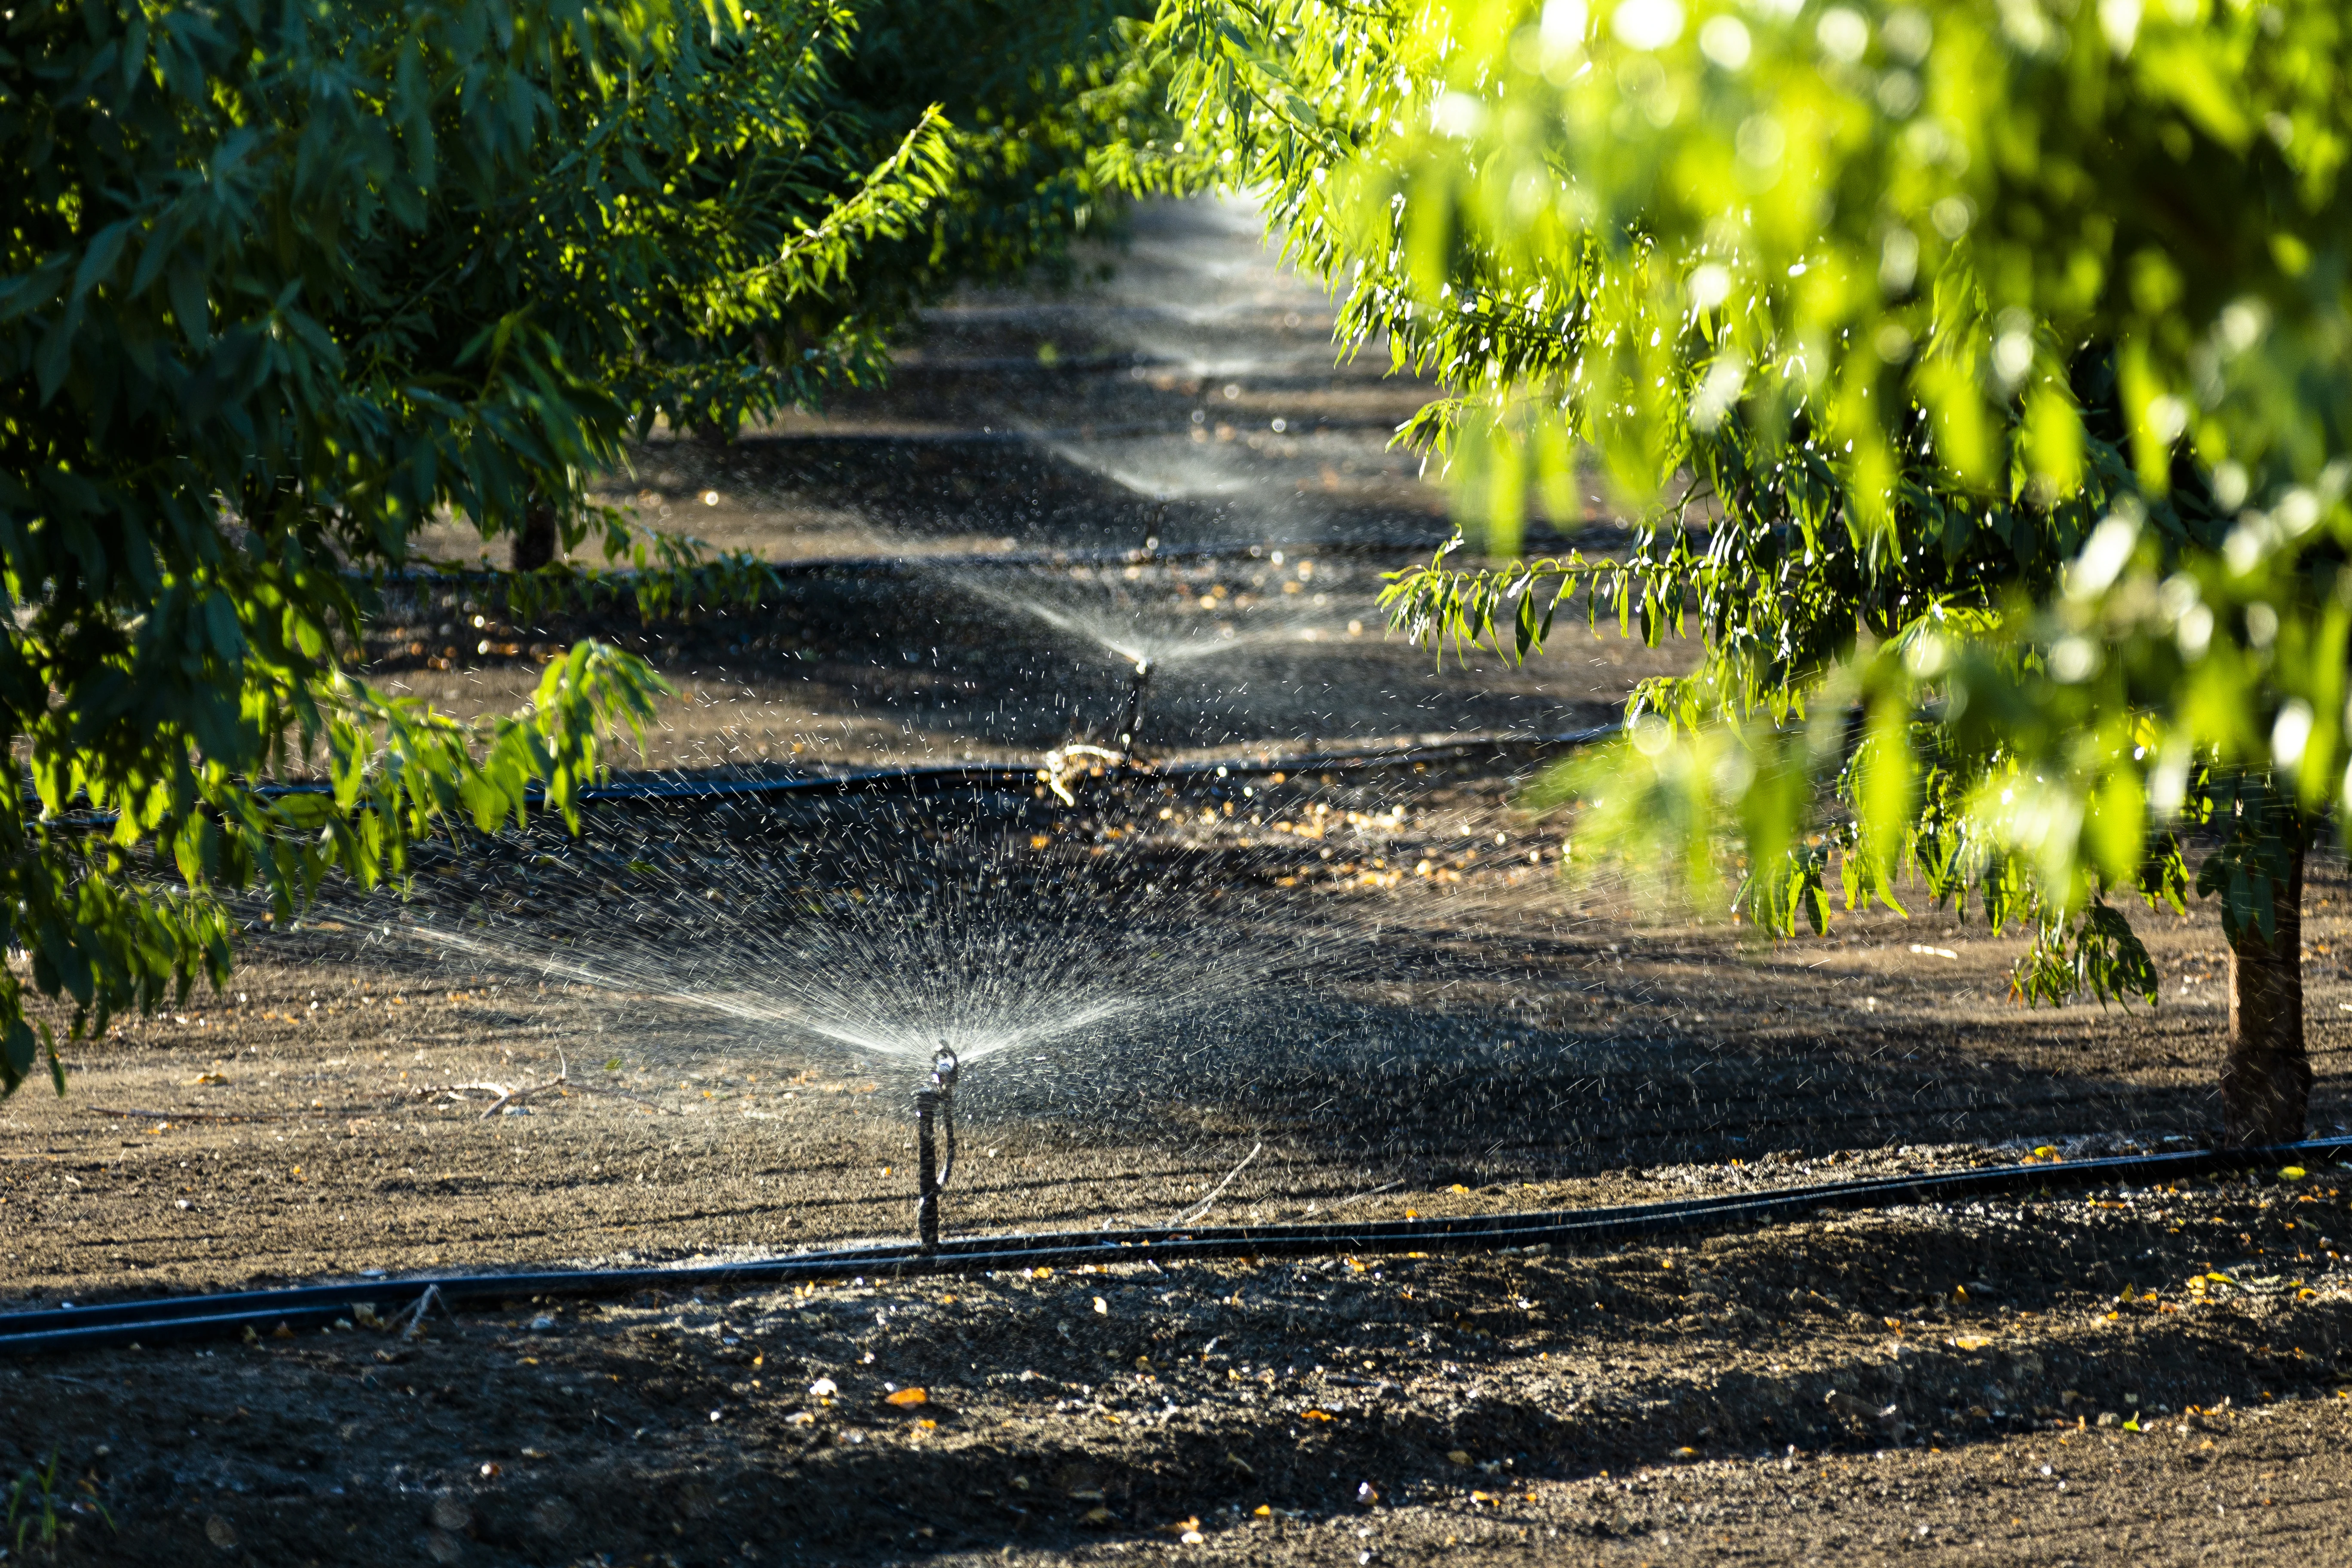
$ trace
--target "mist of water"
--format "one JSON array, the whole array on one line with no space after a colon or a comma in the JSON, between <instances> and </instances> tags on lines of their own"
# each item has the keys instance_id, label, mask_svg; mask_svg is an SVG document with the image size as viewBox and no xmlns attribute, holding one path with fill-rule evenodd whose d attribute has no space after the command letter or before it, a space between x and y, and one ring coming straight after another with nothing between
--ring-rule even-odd
<instances>
[{"instance_id":1,"label":"mist of water","mask_svg":"<svg viewBox=\"0 0 2352 1568\"><path fill-rule=\"evenodd\" d=\"M681 852L677 844L562 846L524 858L466 862L463 890L394 908L386 894L341 911L401 947L524 976L583 984L670 1016L660 1030L742 1050L838 1051L914 1068L944 1044L968 1064L1015 1051L1033 1064L1082 1064L1110 1047L1190 1051L1226 1032L1276 975L1327 960L1320 935L1305 928L1213 931L1203 917L1222 890L1094 853L1097 846L984 824L950 834L922 827L841 837L823 846Z\"/></svg>"},{"instance_id":2,"label":"mist of water","mask_svg":"<svg viewBox=\"0 0 2352 1568\"><path fill-rule=\"evenodd\" d=\"M1314 605L1292 604L1278 595L1250 603L1224 605L1213 611L1177 611L1162 606L1171 594L1164 586L1149 596L1122 582L1042 575L994 580L970 576L955 581L960 589L1012 615L1034 620L1131 664L1146 664L1157 668L1223 658L1243 650L1328 640L1337 633L1330 613Z\"/></svg>"},{"instance_id":3,"label":"mist of water","mask_svg":"<svg viewBox=\"0 0 2352 1568\"><path fill-rule=\"evenodd\" d=\"M876 1056L926 1063L941 1045L968 1063L1013 1048L1084 1043L1086 1036L1128 1020L1178 1011L1198 997L1206 977L1118 973L1077 942L1028 940L1009 930L964 933L926 926L814 931L749 924L732 931L698 931L689 949L644 939L630 930L559 934L520 929L481 934L424 920L392 928L403 940L521 973L572 981L707 1013L735 1026L732 1033L829 1043Z\"/></svg>"},{"instance_id":4,"label":"mist of water","mask_svg":"<svg viewBox=\"0 0 2352 1568\"><path fill-rule=\"evenodd\" d=\"M1244 471L1185 442L1155 437L1143 441L1076 443L1066 441L1045 443L1047 449L1069 463L1109 479L1133 494L1156 501L1231 498L1256 493L1265 488L1265 476Z\"/></svg>"}]
</instances>

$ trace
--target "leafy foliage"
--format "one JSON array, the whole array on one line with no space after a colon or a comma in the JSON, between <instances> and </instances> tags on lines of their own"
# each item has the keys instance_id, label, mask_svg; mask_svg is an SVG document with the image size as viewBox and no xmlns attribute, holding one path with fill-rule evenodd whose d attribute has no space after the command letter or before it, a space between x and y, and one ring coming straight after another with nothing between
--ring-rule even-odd
<instances>
[{"instance_id":1,"label":"leafy foliage","mask_svg":"<svg viewBox=\"0 0 2352 1568\"><path fill-rule=\"evenodd\" d=\"M1405 433L1449 456L1475 532L1508 557L1529 497L1570 522L1577 453L1590 450L1642 517L1622 556L1456 567L1444 556L1391 584L1394 623L1419 637L1486 640L1514 658L1539 651L1562 609L1646 637L1696 634L1696 669L1637 691L1627 749L1554 784L1556 795L1599 802L1579 837L1678 858L1695 890L1712 882L1732 826L1747 861L1740 908L1776 930L1826 920L1833 865L1848 900L1888 898L1906 873L2043 935L2018 979L2023 995L2153 994L2153 968L2106 895L2186 892L2179 826L2202 825L2226 846L2196 885L2222 897L2231 930L2262 929L2303 822L2343 792L2352 339L2346 315L2352 30L2327 0L2057 6L2032 0L1768 4L1466 0L1422 6L1168 0L1156 37L1180 64L1192 124L1269 188L1298 256L1351 290L1348 326L1454 390Z\"/></svg>"},{"instance_id":2,"label":"leafy foliage","mask_svg":"<svg viewBox=\"0 0 2352 1568\"><path fill-rule=\"evenodd\" d=\"M853 18L819 0L760 12L677 9L665 0L268 6L247 0L192 8L96 0L10 12L0 36L0 587L11 616L0 649L0 726L33 792L0 800L0 941L26 961L0 974L0 1079L12 1089L57 1038L29 1014L30 993L67 998L77 1033L226 973L231 931L218 892L258 879L289 910L332 868L368 883L402 874L407 844L454 814L486 830L521 816L535 784L567 819L599 765L598 736L646 718L661 683L638 659L588 643L549 668L527 712L472 727L366 689L341 665L369 604L368 570L404 564L412 531L446 510L506 532L533 507L556 507L573 542L590 527L582 476L649 419L721 420L782 406L878 363L880 330L836 312L826 331L782 346L767 331L801 299L837 286L862 245L906 234L943 184L949 153L938 114L921 110L869 162L839 137L836 70ZM279 793L261 780L323 764L331 794Z\"/></svg>"},{"instance_id":3,"label":"leafy foliage","mask_svg":"<svg viewBox=\"0 0 2352 1568\"><path fill-rule=\"evenodd\" d=\"M997 0L893 1L861 10L856 47L840 78L845 107L866 129L856 145L875 155L928 105L940 106L954 179L903 238L867 245L850 283L858 310L870 318L891 319L955 286L1007 282L1034 274L1067 280L1076 267L1068 247L1079 237L1117 233L1125 193L1117 150L1170 134L1164 84L1141 65L1134 37L1150 7L1140 0L1066 0L1044 6Z\"/></svg>"}]
</instances>

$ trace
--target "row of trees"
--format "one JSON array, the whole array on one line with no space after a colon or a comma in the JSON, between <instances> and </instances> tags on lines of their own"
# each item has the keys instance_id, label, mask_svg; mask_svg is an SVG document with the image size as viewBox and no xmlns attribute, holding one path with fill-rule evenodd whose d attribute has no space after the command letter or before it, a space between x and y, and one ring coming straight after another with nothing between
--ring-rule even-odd
<instances>
[{"instance_id":1,"label":"row of trees","mask_svg":"<svg viewBox=\"0 0 2352 1568\"><path fill-rule=\"evenodd\" d=\"M401 873L408 844L452 814L492 829L539 799L570 818L605 736L646 719L661 684L642 661L590 642L549 667L528 712L474 727L369 689L343 667L369 605L368 574L406 563L414 531L444 513L512 540L527 592L559 591L562 552L601 535L608 553L646 559L646 541L587 503L586 479L656 421L713 433L880 373L887 335L917 303L960 281L1051 265L1106 205L1089 151L1152 118L1155 100L1132 79L1128 11L1104 0L1049 5L709 1L341 0L323 5L96 0L13 9L0 26L0 732L33 792L0 792L0 938L30 963L0 971L0 1080L12 1089L58 1046L27 993L68 999L76 1034L228 970L231 931L218 892L260 880L289 912L333 868L369 883ZM290 769L325 772L331 795L270 794L258 784ZM657 542L650 563L701 567L677 542Z\"/></svg>"},{"instance_id":2,"label":"row of trees","mask_svg":"<svg viewBox=\"0 0 2352 1568\"><path fill-rule=\"evenodd\" d=\"M1346 293L1345 331L1442 379L1450 392L1405 434L1443 452L1493 556L1512 557L1528 497L1573 520L1577 454L1592 452L1641 520L1625 553L1456 567L1443 556L1388 589L1396 625L1430 640L1481 639L1517 658L1539 650L1559 616L1697 639L1696 668L1635 694L1624 748L1557 774L1546 795L1583 805L1578 840L1679 870L1699 898L1735 884L1738 912L1775 932L1826 924L1834 904L1921 896L2031 930L2018 994L2157 997L2156 969L2119 904L2217 897L2231 953L2231 1035L2220 1086L2226 1131L2241 1142L2300 1136L2312 1079L2303 1040L2299 925L2305 854L2347 792L2346 633L2352 625L2352 322L2346 314L2352 235L2352 23L2334 0L1443 0L1411 6L1276 0L1168 0L1155 26L1187 121L1264 190L1291 252Z\"/></svg>"}]
</instances>

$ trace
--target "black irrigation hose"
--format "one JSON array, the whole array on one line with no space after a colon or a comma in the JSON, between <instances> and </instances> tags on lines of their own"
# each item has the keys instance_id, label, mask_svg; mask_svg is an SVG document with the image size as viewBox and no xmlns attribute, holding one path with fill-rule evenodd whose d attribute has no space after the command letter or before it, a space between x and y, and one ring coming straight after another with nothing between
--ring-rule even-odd
<instances>
[{"instance_id":1,"label":"black irrigation hose","mask_svg":"<svg viewBox=\"0 0 2352 1568\"><path fill-rule=\"evenodd\" d=\"M903 788L913 795L971 787L1025 792L1044 780L1043 771L1031 764L939 764L780 779L702 779L630 781L582 791L583 803L608 804L771 799ZM1459 761L1511 752L1538 752L1587 745L1619 732L1614 723L1550 735L1500 735L1428 745L1142 765L1125 776L1130 782L1187 784L1238 777L1369 771Z\"/></svg>"},{"instance_id":2,"label":"black irrigation hose","mask_svg":"<svg viewBox=\"0 0 2352 1568\"><path fill-rule=\"evenodd\" d=\"M971 1272L1089 1263L1323 1255L1337 1252L1470 1251L1538 1246L1587 1246L1730 1226L1782 1221L1827 1208L1868 1208L2097 1185L2127 1180L2175 1180L2298 1164L2318 1165L2352 1157L2352 1137L2248 1148L2200 1150L1876 1178L1639 1205L1374 1223L1173 1228L1000 1236L950 1240L927 1250L912 1243L815 1251L743 1263L408 1277L0 1314L0 1356L200 1339L327 1327L364 1302L383 1318L417 1303L429 1289L451 1305L535 1296L609 1297L651 1289L675 1293L867 1275Z\"/></svg>"},{"instance_id":3,"label":"black irrigation hose","mask_svg":"<svg viewBox=\"0 0 2352 1568\"><path fill-rule=\"evenodd\" d=\"M1045 772L1033 764L968 763L920 765L781 778L710 778L634 780L584 789L578 798L587 805L778 801L868 793L938 794L963 788L1024 794L1044 784ZM1618 733L1620 726L1613 723L1555 734L1491 735L1426 745L1142 765L1124 776L1128 784L1158 782L1193 785L1234 777L1358 772L1456 762L1512 752L1535 752L1588 745ZM47 819L47 827L86 830L110 828L116 818L112 813L83 812ZM331 793L331 785L307 783L265 785L254 792L264 799ZM545 807L543 789L527 790L526 802L534 811Z\"/></svg>"}]
</instances>

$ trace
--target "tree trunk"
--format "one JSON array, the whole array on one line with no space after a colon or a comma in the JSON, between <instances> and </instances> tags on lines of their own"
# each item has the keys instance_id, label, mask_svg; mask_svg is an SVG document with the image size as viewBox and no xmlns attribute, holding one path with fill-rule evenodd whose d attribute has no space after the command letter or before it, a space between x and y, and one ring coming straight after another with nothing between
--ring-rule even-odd
<instances>
[{"instance_id":1,"label":"tree trunk","mask_svg":"<svg viewBox=\"0 0 2352 1568\"><path fill-rule=\"evenodd\" d=\"M2291 847L2290 873L2284 885L2273 882L2273 936L2267 944L2251 921L2230 942L2230 1007L2228 1048L2220 1078L2226 1142L2241 1146L2300 1141L2305 1136L2313 1071L2305 1053L2300 922L2305 851L2299 837Z\"/></svg>"},{"instance_id":2,"label":"tree trunk","mask_svg":"<svg viewBox=\"0 0 2352 1568\"><path fill-rule=\"evenodd\" d=\"M511 555L512 569L517 572L537 571L554 563L559 540L556 508L545 501L534 500L526 506L522 526L514 536Z\"/></svg>"}]
</instances>

